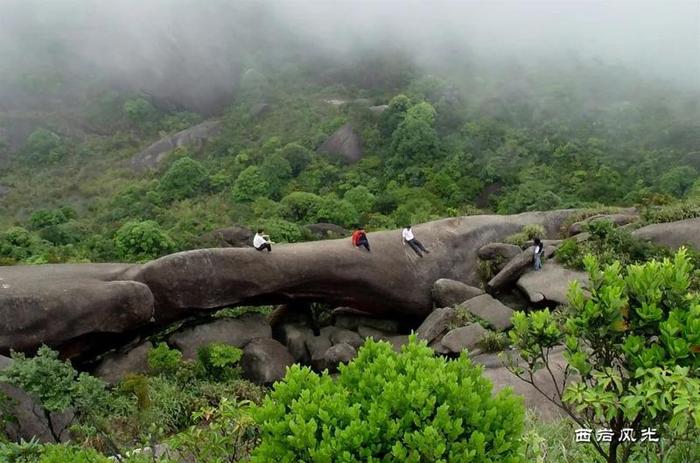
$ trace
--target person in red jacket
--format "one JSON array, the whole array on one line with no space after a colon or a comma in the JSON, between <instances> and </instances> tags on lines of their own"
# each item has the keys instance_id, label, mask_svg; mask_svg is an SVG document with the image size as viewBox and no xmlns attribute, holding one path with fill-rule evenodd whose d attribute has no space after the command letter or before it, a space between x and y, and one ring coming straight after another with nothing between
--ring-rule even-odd
<instances>
[{"instance_id":1,"label":"person in red jacket","mask_svg":"<svg viewBox=\"0 0 700 463\"><path fill-rule=\"evenodd\" d=\"M362 246L370 253L370 246L367 237L366 233L363 227L358 227L352 234L352 242L354 246L358 248Z\"/></svg>"}]
</instances>

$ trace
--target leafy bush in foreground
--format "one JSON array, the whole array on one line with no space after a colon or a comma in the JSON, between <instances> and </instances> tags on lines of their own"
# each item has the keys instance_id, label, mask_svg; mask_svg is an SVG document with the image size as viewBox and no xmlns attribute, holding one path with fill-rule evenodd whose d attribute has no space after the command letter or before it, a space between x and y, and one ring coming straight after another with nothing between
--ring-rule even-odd
<instances>
[{"instance_id":1,"label":"leafy bush in foreground","mask_svg":"<svg viewBox=\"0 0 700 463\"><path fill-rule=\"evenodd\" d=\"M641 265L629 265L625 270L618 261L602 269L596 257L588 255L584 261L590 277L590 294L585 293L577 282L572 283L569 294L571 310L562 325L547 310L526 315L520 311L514 315L511 336L527 364L526 368L512 366L513 372L529 383L537 385L532 373L544 367L551 373L548 352L563 341L566 347L565 356L571 368L565 372L564 382L556 393L563 402L561 406L583 429L610 429L614 435L609 443L600 443L593 439L591 444L609 463L630 461L639 444L619 438L623 429L643 430L649 428L657 429L663 444L656 448L661 459L678 444L695 440L700 425L700 294L691 290L692 266L685 250L680 250L672 260L651 261ZM578 381L567 384L571 374L577 375Z\"/></svg>"},{"instance_id":2,"label":"leafy bush in foreground","mask_svg":"<svg viewBox=\"0 0 700 463\"><path fill-rule=\"evenodd\" d=\"M481 369L473 366L465 353L454 361L436 357L429 347L413 339L397 355L388 343L367 342L360 350L356 359L348 365L341 366L339 376L335 380L327 374L318 375L305 367L293 366L254 414L261 427L262 442L253 455L252 462L435 462L482 461L515 462L525 461L521 455L521 439L524 412L520 400L507 389L492 397L490 381L481 376Z\"/></svg>"}]
</instances>

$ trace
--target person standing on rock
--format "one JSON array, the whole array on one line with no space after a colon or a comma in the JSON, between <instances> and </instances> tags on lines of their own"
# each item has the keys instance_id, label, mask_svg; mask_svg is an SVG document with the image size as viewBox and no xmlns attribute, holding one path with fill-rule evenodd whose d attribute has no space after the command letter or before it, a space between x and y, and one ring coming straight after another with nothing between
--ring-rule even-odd
<instances>
[{"instance_id":1,"label":"person standing on rock","mask_svg":"<svg viewBox=\"0 0 700 463\"><path fill-rule=\"evenodd\" d=\"M405 243L408 244L419 257L423 257L422 252L426 253L430 253L422 244L422 243L415 238L410 224L403 228L402 233L402 238Z\"/></svg>"},{"instance_id":2,"label":"person standing on rock","mask_svg":"<svg viewBox=\"0 0 700 463\"><path fill-rule=\"evenodd\" d=\"M363 227L358 227L352 234L352 242L354 246L358 248L362 245L370 253L370 248L367 236L365 231Z\"/></svg>"},{"instance_id":3,"label":"person standing on rock","mask_svg":"<svg viewBox=\"0 0 700 463\"><path fill-rule=\"evenodd\" d=\"M260 228L254 236L253 241L253 245L256 250L261 251L266 250L271 253L271 246L272 242L270 240L269 236L264 234L264 229Z\"/></svg>"},{"instance_id":4,"label":"person standing on rock","mask_svg":"<svg viewBox=\"0 0 700 463\"><path fill-rule=\"evenodd\" d=\"M541 258L544 253L544 247L542 241L537 236L534 240L534 269L537 271L542 268Z\"/></svg>"}]
</instances>

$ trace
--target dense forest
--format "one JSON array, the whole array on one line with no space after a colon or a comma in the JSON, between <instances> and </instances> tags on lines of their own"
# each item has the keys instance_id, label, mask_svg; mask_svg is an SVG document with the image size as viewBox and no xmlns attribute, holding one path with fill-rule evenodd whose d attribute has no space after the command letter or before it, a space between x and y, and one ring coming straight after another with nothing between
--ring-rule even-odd
<instances>
[{"instance_id":1,"label":"dense forest","mask_svg":"<svg viewBox=\"0 0 700 463\"><path fill-rule=\"evenodd\" d=\"M367 326L340 326L343 310L307 300L282 306L211 306L178 317L171 325L147 325L117 349L107 328L104 348L79 357L59 343L0 355L0 463L87 463L300 462L692 462L700 460L700 249L651 244L631 233L645 226L700 218L700 86L692 72L700 63L689 59L686 71L643 67L602 51L591 54L555 45L525 53L507 52L497 44L466 39L480 16L449 26L448 13L436 7L437 23L429 13L362 12L343 6L179 0L173 8L154 0L131 12L115 4L83 9L80 1L51 4L8 2L7 15L0 14L0 269L15 275L59 263L143 263L180 251L224 246L211 237L221 229L264 230L276 244L349 237L352 229L392 230L445 218L574 209L552 237L533 221L514 234L484 241L472 263L481 285L470 296L441 305L432 288L429 317L417 321L403 314L387 320L357 315ZM275 382L250 379L244 359L253 336L238 344L217 341L186 348L176 340L189 330L228 322L264 332L290 359ZM529 271L534 238L547 240L545 266L573 278L544 284L568 287L563 300L529 300L517 274L498 292L489 286L503 269L527 253L521 272ZM564 411L547 419L508 387L495 393L485 371L495 366L529 384L552 368L555 355L566 364L563 386L545 399ZM658 431L662 444L594 440L583 446L572 437L585 427ZM24 441L11 434L27 418L11 412L18 389L47 431ZM501 329L463 307L473 297L489 298L512 314ZM11 309L34 297L19 297L0 276L0 323L12 327ZM479 332L479 342L449 352L436 348L451 332L467 329ZM426 339L422 326L440 310L455 312L440 333ZM140 365L111 377L102 366L133 353ZM342 344L353 349L347 359L324 363L332 348ZM304 335L298 357L289 325ZM67 331L83 322L66 316ZM491 245L507 254L480 252ZM0 340L12 338L2 325Z\"/></svg>"}]
</instances>

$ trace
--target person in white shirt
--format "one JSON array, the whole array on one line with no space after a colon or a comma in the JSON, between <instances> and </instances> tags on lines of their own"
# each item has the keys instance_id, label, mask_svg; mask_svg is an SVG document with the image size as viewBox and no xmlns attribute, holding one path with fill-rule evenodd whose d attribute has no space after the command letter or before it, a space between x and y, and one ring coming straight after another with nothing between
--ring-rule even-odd
<instances>
[{"instance_id":1,"label":"person in white shirt","mask_svg":"<svg viewBox=\"0 0 700 463\"><path fill-rule=\"evenodd\" d=\"M261 251L266 250L271 253L271 246L272 242L270 241L269 236L264 234L264 229L258 229L257 233L254 236L253 241L253 245L256 250Z\"/></svg>"},{"instance_id":2,"label":"person in white shirt","mask_svg":"<svg viewBox=\"0 0 700 463\"><path fill-rule=\"evenodd\" d=\"M415 238L411 228L411 225L407 225L402 231L402 238L405 243L408 244L419 257L423 257L422 252L426 253L430 253L422 244L422 243Z\"/></svg>"},{"instance_id":3,"label":"person in white shirt","mask_svg":"<svg viewBox=\"0 0 700 463\"><path fill-rule=\"evenodd\" d=\"M544 247L542 242L537 236L534 240L534 270L539 271L542 267L541 258L544 253Z\"/></svg>"}]
</instances>

